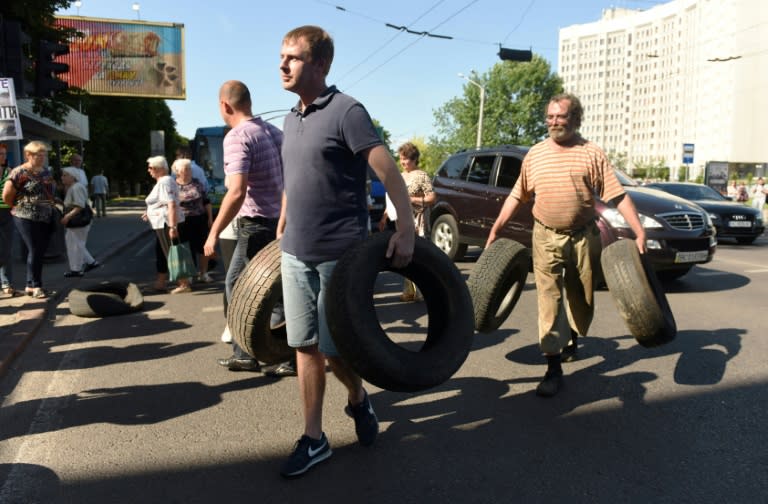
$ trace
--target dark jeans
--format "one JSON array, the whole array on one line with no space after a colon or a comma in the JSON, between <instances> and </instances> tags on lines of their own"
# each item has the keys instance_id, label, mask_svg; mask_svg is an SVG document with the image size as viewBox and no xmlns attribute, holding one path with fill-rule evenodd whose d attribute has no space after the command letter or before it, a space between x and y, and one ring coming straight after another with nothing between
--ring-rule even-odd
<instances>
[{"instance_id":1,"label":"dark jeans","mask_svg":"<svg viewBox=\"0 0 768 504\"><path fill-rule=\"evenodd\" d=\"M93 194L92 197L95 212L97 216L106 216L106 194Z\"/></svg>"},{"instance_id":2,"label":"dark jeans","mask_svg":"<svg viewBox=\"0 0 768 504\"><path fill-rule=\"evenodd\" d=\"M226 301L231 302L232 291L237 280L251 259L265 246L276 239L277 219L271 219L259 217L240 217L238 223L238 238L226 276L225 285ZM249 359L252 358L233 341L233 355L239 359Z\"/></svg>"},{"instance_id":3,"label":"dark jeans","mask_svg":"<svg viewBox=\"0 0 768 504\"><path fill-rule=\"evenodd\" d=\"M26 286L30 288L42 287L42 272L44 255L48 246L50 238L53 232L53 226L49 223L14 217L14 222L19 233L27 248L26 273Z\"/></svg>"}]
</instances>

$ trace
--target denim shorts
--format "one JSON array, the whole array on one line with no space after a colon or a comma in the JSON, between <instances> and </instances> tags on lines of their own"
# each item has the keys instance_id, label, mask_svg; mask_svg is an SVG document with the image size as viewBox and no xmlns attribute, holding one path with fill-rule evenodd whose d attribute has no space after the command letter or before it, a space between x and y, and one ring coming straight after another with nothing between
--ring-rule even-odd
<instances>
[{"instance_id":1,"label":"denim shorts","mask_svg":"<svg viewBox=\"0 0 768 504\"><path fill-rule=\"evenodd\" d=\"M290 254L283 252L281 256L281 270L283 299L286 321L287 342L290 347L299 348L317 344L319 351L328 356L335 357L339 355L335 346L328 327L325 310L325 295L332 273L337 261L313 262L302 261Z\"/></svg>"}]
</instances>

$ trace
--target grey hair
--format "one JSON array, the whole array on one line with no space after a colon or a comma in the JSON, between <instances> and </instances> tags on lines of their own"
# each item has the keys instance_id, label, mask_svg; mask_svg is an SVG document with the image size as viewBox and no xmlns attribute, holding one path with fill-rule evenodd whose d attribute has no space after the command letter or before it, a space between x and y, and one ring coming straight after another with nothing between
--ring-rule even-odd
<instances>
[{"instance_id":1,"label":"grey hair","mask_svg":"<svg viewBox=\"0 0 768 504\"><path fill-rule=\"evenodd\" d=\"M163 156L154 156L147 159L147 162L149 166L163 171L167 174L169 170L168 164L166 158Z\"/></svg>"}]
</instances>

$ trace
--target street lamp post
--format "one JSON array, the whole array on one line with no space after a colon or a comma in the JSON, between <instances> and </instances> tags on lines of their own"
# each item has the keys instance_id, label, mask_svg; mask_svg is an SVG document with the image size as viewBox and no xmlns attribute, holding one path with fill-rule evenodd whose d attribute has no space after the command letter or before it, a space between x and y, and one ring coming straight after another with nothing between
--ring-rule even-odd
<instances>
[{"instance_id":1,"label":"street lamp post","mask_svg":"<svg viewBox=\"0 0 768 504\"><path fill-rule=\"evenodd\" d=\"M477 131L476 148L480 149L481 145L482 132L483 118L484 109L485 91L485 87L478 82L468 77L462 73L458 73L458 76L466 80L470 83L476 86L480 89L480 94L479 117Z\"/></svg>"},{"instance_id":2,"label":"street lamp post","mask_svg":"<svg viewBox=\"0 0 768 504\"><path fill-rule=\"evenodd\" d=\"M134 10L135 11L137 15L137 19L140 20L140 4L135 2L135 3L132 4L132 10Z\"/></svg>"}]
</instances>

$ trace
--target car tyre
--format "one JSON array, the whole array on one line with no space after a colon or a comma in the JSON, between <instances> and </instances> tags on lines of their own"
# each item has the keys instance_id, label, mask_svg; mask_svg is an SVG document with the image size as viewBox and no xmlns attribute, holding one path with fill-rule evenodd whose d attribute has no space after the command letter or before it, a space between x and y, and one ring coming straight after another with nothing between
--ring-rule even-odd
<instances>
[{"instance_id":1,"label":"car tyre","mask_svg":"<svg viewBox=\"0 0 768 504\"><path fill-rule=\"evenodd\" d=\"M431 236L431 241L453 261L459 261L463 259L466 253L468 245L465 243L460 243L460 237L456 220L451 214L443 214L438 217L432 225Z\"/></svg>"},{"instance_id":2,"label":"car tyre","mask_svg":"<svg viewBox=\"0 0 768 504\"><path fill-rule=\"evenodd\" d=\"M757 236L752 236L748 237L737 237L736 239L737 243L742 244L752 244L757 238Z\"/></svg>"},{"instance_id":3,"label":"car tyre","mask_svg":"<svg viewBox=\"0 0 768 504\"><path fill-rule=\"evenodd\" d=\"M275 364L289 360L295 354L295 350L288 346L284 323L275 327L270 326L273 310L282 300L281 268L280 264L281 254L278 241L273 241L260 250L249 262L239 277L233 288L231 300L227 309L227 323L234 341L244 350L257 360L269 364Z\"/></svg>"},{"instance_id":4,"label":"car tyre","mask_svg":"<svg viewBox=\"0 0 768 504\"><path fill-rule=\"evenodd\" d=\"M461 274L451 260L439 249L424 238L417 238L413 258L409 265L401 269L393 269L385 255L392 231L377 234L346 252L339 260L334 270L325 298L328 323L335 344L341 356L359 376L377 386L391 391L412 392L424 390L445 382L459 369L468 355L474 334L471 296ZM427 307L429 323L426 340L418 351L410 351L389 339L378 320L373 297L374 287L378 274L383 271L392 271L414 281L421 291Z\"/></svg>"},{"instance_id":5,"label":"car tyre","mask_svg":"<svg viewBox=\"0 0 768 504\"><path fill-rule=\"evenodd\" d=\"M625 239L610 244L602 251L601 260L605 280L620 313L631 333L640 345L647 347L655 347L672 341L676 335L676 323L670 307L660 283L645 256L641 256L633 240Z\"/></svg>"},{"instance_id":6,"label":"car tyre","mask_svg":"<svg viewBox=\"0 0 768 504\"><path fill-rule=\"evenodd\" d=\"M133 313L142 309L144 301L142 293L136 284L128 282L112 281L106 281L84 285L77 289L71 290L68 296L70 312L78 317L95 318Z\"/></svg>"},{"instance_id":7,"label":"car tyre","mask_svg":"<svg viewBox=\"0 0 768 504\"><path fill-rule=\"evenodd\" d=\"M478 259L468 279L467 284L473 302L475 327L478 332L490 332L498 329L510 315L524 289L530 265L530 252L528 248L513 240L501 238L493 242L489 247L484 250Z\"/></svg>"}]
</instances>

